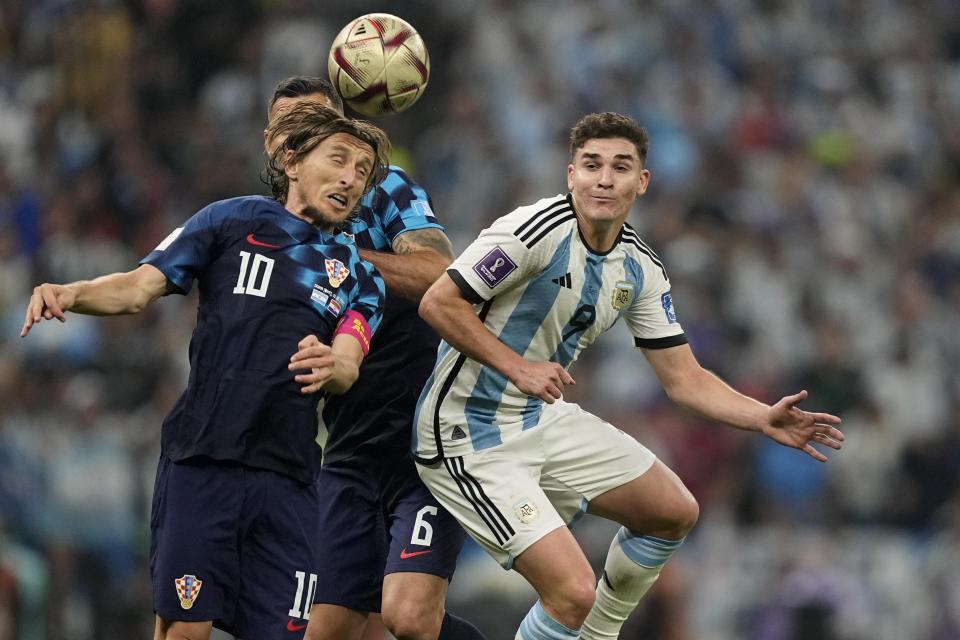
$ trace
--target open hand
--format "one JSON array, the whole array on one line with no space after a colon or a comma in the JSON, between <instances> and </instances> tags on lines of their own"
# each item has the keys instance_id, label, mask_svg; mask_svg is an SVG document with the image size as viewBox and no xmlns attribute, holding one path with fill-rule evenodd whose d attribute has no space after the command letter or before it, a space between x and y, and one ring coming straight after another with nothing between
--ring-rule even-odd
<instances>
[{"instance_id":1,"label":"open hand","mask_svg":"<svg viewBox=\"0 0 960 640\"><path fill-rule=\"evenodd\" d=\"M834 425L840 424L841 418L825 413L813 413L802 410L797 405L808 396L807 391L803 390L796 394L785 397L771 407L768 413L768 423L761 428L765 434L780 444L799 449L819 461L826 462L828 458L812 446L814 442L837 450L841 449L844 436Z\"/></svg>"}]
</instances>

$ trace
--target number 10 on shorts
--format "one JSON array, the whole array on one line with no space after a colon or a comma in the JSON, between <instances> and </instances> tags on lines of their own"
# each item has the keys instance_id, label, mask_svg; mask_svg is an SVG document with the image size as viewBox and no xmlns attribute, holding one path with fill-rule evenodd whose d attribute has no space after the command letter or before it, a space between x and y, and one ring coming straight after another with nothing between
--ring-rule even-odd
<instances>
[{"instance_id":1,"label":"number 10 on shorts","mask_svg":"<svg viewBox=\"0 0 960 640\"><path fill-rule=\"evenodd\" d=\"M307 574L301 571L296 571L295 575L297 582L297 588L294 600L293 607L289 610L288 615L292 617L309 620L312 601L316 587L318 576L315 574ZM306 584L306 594L304 594L304 588ZM309 579L307 581L307 575L309 575Z\"/></svg>"}]
</instances>

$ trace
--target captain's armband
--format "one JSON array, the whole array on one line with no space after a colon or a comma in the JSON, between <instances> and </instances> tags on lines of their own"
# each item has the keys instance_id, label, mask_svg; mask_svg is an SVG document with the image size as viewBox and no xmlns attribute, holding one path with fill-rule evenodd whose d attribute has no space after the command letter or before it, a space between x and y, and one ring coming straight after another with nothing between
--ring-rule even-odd
<instances>
[{"instance_id":1,"label":"captain's armband","mask_svg":"<svg viewBox=\"0 0 960 640\"><path fill-rule=\"evenodd\" d=\"M368 354L370 349L371 329L366 319L359 312L352 310L348 310L341 319L334 333L334 337L340 334L346 334L351 335L357 339L360 344L363 351L364 355Z\"/></svg>"}]
</instances>

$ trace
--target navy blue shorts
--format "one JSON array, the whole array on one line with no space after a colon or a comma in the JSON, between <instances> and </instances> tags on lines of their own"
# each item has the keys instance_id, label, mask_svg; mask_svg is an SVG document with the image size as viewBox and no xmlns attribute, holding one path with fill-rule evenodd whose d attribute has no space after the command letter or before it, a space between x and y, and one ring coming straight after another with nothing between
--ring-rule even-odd
<instances>
[{"instance_id":1,"label":"navy blue shorts","mask_svg":"<svg viewBox=\"0 0 960 640\"><path fill-rule=\"evenodd\" d=\"M322 578L316 589L315 602L339 605L358 611L380 612L383 576L391 573L414 572L435 575L450 580L466 534L458 522L439 504L422 483L410 458L392 462L356 459L324 464L319 475L318 488L321 495L320 527L318 537L318 573Z\"/></svg>"},{"instance_id":2,"label":"navy blue shorts","mask_svg":"<svg viewBox=\"0 0 960 640\"><path fill-rule=\"evenodd\" d=\"M213 621L217 627L244 638L302 638L317 580L315 548L319 509L316 485L306 485L280 474L233 463L220 463L205 459L175 462L161 455L156 478L151 519L151 569L154 611L166 621Z\"/></svg>"}]
</instances>

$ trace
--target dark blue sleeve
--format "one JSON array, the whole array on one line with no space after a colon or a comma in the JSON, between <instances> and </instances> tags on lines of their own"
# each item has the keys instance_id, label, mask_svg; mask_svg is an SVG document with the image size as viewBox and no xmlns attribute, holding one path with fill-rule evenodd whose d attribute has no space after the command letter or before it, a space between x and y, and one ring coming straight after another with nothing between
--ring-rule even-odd
<instances>
[{"instance_id":1,"label":"dark blue sleeve","mask_svg":"<svg viewBox=\"0 0 960 640\"><path fill-rule=\"evenodd\" d=\"M443 229L434 214L431 200L426 191L415 182L399 167L391 166L388 174L377 187L378 192L374 205L377 213L381 218L384 230L391 244L397 236L407 231L429 228Z\"/></svg>"},{"instance_id":2,"label":"dark blue sleeve","mask_svg":"<svg viewBox=\"0 0 960 640\"><path fill-rule=\"evenodd\" d=\"M382 319L382 314L385 297L385 287L383 279L372 264L358 258L354 263L355 282L348 308L363 315L371 329L371 338L375 333Z\"/></svg>"},{"instance_id":3,"label":"dark blue sleeve","mask_svg":"<svg viewBox=\"0 0 960 640\"><path fill-rule=\"evenodd\" d=\"M194 215L182 226L177 228L160 243L158 247L141 260L139 264L149 264L159 269L175 288L175 292L185 294L189 292L193 282L213 260L222 219L215 205L209 205Z\"/></svg>"}]
</instances>

